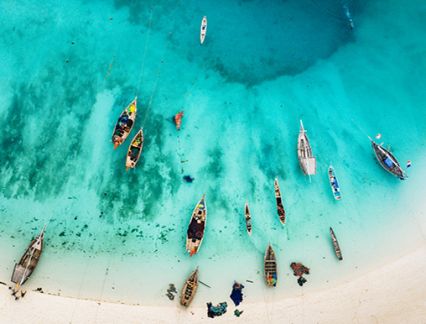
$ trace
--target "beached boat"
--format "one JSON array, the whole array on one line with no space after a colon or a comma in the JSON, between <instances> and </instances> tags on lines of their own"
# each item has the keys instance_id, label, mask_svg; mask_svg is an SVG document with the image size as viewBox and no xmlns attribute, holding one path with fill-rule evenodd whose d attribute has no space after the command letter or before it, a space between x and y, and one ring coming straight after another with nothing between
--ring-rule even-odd
<instances>
[{"instance_id":1,"label":"beached boat","mask_svg":"<svg viewBox=\"0 0 426 324\"><path fill-rule=\"evenodd\" d=\"M200 248L203 238L205 229L207 213L207 209L205 199L205 195L203 195L201 199L195 207L191 217L187 232L186 249L190 254L191 256L197 253Z\"/></svg>"},{"instance_id":2,"label":"beached boat","mask_svg":"<svg viewBox=\"0 0 426 324\"><path fill-rule=\"evenodd\" d=\"M274 187L276 200L277 210L280 222L284 225L286 220L286 216L284 207L283 206L280 190L278 180L279 179L275 178L274 183Z\"/></svg>"},{"instance_id":3,"label":"beached boat","mask_svg":"<svg viewBox=\"0 0 426 324\"><path fill-rule=\"evenodd\" d=\"M112 141L114 145L114 149L121 145L126 139L130 133L133 127L136 118L137 108L137 96L125 109L124 109L119 118L114 128L112 136Z\"/></svg>"},{"instance_id":4,"label":"beached boat","mask_svg":"<svg viewBox=\"0 0 426 324\"><path fill-rule=\"evenodd\" d=\"M184 115L183 111L182 111L178 113L174 116L174 120L176 127L176 129L179 131L181 127L182 119Z\"/></svg>"},{"instance_id":5,"label":"beached boat","mask_svg":"<svg viewBox=\"0 0 426 324\"><path fill-rule=\"evenodd\" d=\"M15 266L12 274L11 281L16 284L14 291L15 292L19 291L20 286L24 284L31 275L35 269L40 259L42 252L44 235L45 227L44 227L40 234L33 239L24 254L21 258L19 262Z\"/></svg>"},{"instance_id":6,"label":"beached boat","mask_svg":"<svg viewBox=\"0 0 426 324\"><path fill-rule=\"evenodd\" d=\"M207 18L205 15L202 19L200 30L200 43L203 44L206 36L207 30Z\"/></svg>"},{"instance_id":7,"label":"beached boat","mask_svg":"<svg viewBox=\"0 0 426 324\"><path fill-rule=\"evenodd\" d=\"M332 241L332 242L335 252L336 255L339 260L343 260L343 259L339 244L336 237L334 232L332 228L330 226L330 233Z\"/></svg>"},{"instance_id":8,"label":"beached boat","mask_svg":"<svg viewBox=\"0 0 426 324\"><path fill-rule=\"evenodd\" d=\"M136 165L140 157L143 147L144 138L142 129L141 128L137 134L136 134L131 143L129 146L126 158L126 171L130 168L135 168Z\"/></svg>"},{"instance_id":9,"label":"beached boat","mask_svg":"<svg viewBox=\"0 0 426 324\"><path fill-rule=\"evenodd\" d=\"M369 138L372 144L372 148L379 163L385 170L401 179L401 180L405 180L407 177L404 171L395 157L390 151L386 149L380 144L375 143L371 138Z\"/></svg>"},{"instance_id":10,"label":"beached boat","mask_svg":"<svg viewBox=\"0 0 426 324\"><path fill-rule=\"evenodd\" d=\"M186 281L182 289L180 301L181 305L188 307L193 299L196 293L198 286L198 267L197 269L193 271Z\"/></svg>"},{"instance_id":11,"label":"beached boat","mask_svg":"<svg viewBox=\"0 0 426 324\"><path fill-rule=\"evenodd\" d=\"M275 254L270 244L267 248L264 259L264 269L266 284L269 286L276 286L277 280L277 266Z\"/></svg>"},{"instance_id":12,"label":"beached boat","mask_svg":"<svg viewBox=\"0 0 426 324\"><path fill-rule=\"evenodd\" d=\"M245 207L245 217L246 227L248 235L251 235L252 233L252 227L250 211L249 209L248 202L246 202Z\"/></svg>"},{"instance_id":13,"label":"beached boat","mask_svg":"<svg viewBox=\"0 0 426 324\"><path fill-rule=\"evenodd\" d=\"M302 120L300 120L300 129L298 137L298 146L297 148L299 163L302 170L306 175L316 175L316 160L313 155L311 147L305 130L303 124Z\"/></svg>"},{"instance_id":14,"label":"beached boat","mask_svg":"<svg viewBox=\"0 0 426 324\"><path fill-rule=\"evenodd\" d=\"M328 175L331 188L333 195L336 200L340 200L342 196L341 195L340 186L336 177L334 170L334 168L330 164L328 171Z\"/></svg>"}]
</instances>

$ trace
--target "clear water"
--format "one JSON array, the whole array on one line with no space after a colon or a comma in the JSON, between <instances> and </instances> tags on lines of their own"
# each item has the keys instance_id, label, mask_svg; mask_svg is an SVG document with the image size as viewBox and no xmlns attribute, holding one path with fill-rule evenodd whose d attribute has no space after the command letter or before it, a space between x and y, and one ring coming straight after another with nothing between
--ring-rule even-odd
<instances>
[{"instance_id":1,"label":"clear water","mask_svg":"<svg viewBox=\"0 0 426 324\"><path fill-rule=\"evenodd\" d=\"M164 295L170 281L179 287L190 271L199 265L201 279L213 288L202 288L196 303L227 298L234 279L255 281L246 285L248 300L271 300L333 285L394 258L424 241L426 229L422 198L425 192L422 182L425 178L426 92L422 91L426 73L426 4L422 1L347 1L356 25L351 31L341 1L292 0L271 2L255 1L61 1L1 1L0 6L0 219L0 281L8 281L15 262L44 223L48 223L42 261L27 286L63 295L137 303L170 304ZM143 155L137 169L126 173L124 165L128 142L114 152L110 137L119 113L137 94L140 104L136 127L144 127L146 138ZM367 136L379 133L403 164L409 159L413 161L409 180L403 183L386 173L376 164ZM191 211L204 192L207 196L208 214L206 236L199 254L191 258L185 252L185 234ZM309 181L299 170L296 154L298 123L302 117L318 162L318 174ZM262 275L263 254L269 241L276 249L279 265L278 287L273 291L264 287ZM276 214L273 186L274 176L279 176L288 223L283 228ZM302 291L288 268L291 261L302 261L313 271ZM343 201L334 202L326 175L329 163L333 164L342 187ZM328 234L329 225L334 227L343 251L344 263L336 262ZM253 237L246 236L243 219L243 206L248 199L253 216ZM199 46L199 27L202 15L209 17L206 44ZM183 130L177 133L170 117L184 109ZM181 176L189 174L196 179L189 185Z\"/></svg>"}]
</instances>

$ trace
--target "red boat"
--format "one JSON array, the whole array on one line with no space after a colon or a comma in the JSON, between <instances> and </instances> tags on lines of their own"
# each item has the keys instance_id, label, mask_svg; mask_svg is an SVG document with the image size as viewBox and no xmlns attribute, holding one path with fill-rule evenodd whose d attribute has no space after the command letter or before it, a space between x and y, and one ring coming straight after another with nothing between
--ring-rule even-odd
<instances>
[{"instance_id":1,"label":"red boat","mask_svg":"<svg viewBox=\"0 0 426 324\"><path fill-rule=\"evenodd\" d=\"M174 116L174 120L176 127L177 130L180 130L182 121L182 119L184 115L183 111L182 111L178 113Z\"/></svg>"}]
</instances>

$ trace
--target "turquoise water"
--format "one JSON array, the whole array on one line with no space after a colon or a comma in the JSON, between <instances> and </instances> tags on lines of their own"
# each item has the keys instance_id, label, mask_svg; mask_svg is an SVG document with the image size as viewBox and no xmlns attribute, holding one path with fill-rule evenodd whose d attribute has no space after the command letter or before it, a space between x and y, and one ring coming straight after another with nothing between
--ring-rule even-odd
<instances>
[{"instance_id":1,"label":"turquoise water","mask_svg":"<svg viewBox=\"0 0 426 324\"><path fill-rule=\"evenodd\" d=\"M329 286L377 266L424 241L426 230L422 199L424 195L426 127L425 56L426 5L421 1L391 1L347 2L356 23L352 31L344 14L342 1L228 1L181 2L169 1L63 1L60 5L52 1L1 1L0 9L0 162L0 242L3 252L0 256L0 281L8 281L13 266L34 234L47 222L44 256L28 285L64 295L138 303L170 303L163 295L170 281L180 286L185 276L198 265L201 279L213 287L200 289L199 302L228 295L234 279L255 281L247 290L249 300L287 296L300 292L288 263L301 260L313 270L303 291ZM137 95L140 101L136 127L144 127L145 143L142 158L136 169L126 173L124 165L128 142L114 152L110 137L120 111ZM390 176L376 164L367 136L379 133L403 164L410 158L414 164L405 183ZM204 192L207 198L208 214L206 236L199 254L191 259L185 252L185 234L191 211ZM318 162L318 174L309 181L299 169L296 154L298 122L302 118ZM269 241L277 249L279 267L278 286L275 291L265 290L262 277L263 254ZM282 227L276 213L272 181L279 176L288 225ZM329 163L333 164L342 187L343 201L334 202L326 175ZM329 225L333 227L343 249L344 263L336 262L328 236ZM253 216L253 237L246 236L243 219L244 202L248 200ZM199 46L199 27L202 15L209 17L208 33L204 46ZM170 117L182 109L185 113L181 132L176 131ZM189 174L196 179L192 184L184 183L181 176Z\"/></svg>"}]
</instances>

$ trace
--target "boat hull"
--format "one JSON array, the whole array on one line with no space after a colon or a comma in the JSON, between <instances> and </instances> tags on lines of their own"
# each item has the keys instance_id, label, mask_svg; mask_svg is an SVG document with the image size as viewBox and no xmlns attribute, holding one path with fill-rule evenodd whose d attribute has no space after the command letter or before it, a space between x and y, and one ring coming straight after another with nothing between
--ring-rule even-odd
<instances>
[{"instance_id":1,"label":"boat hull","mask_svg":"<svg viewBox=\"0 0 426 324\"><path fill-rule=\"evenodd\" d=\"M132 140L131 144L129 146L128 151L126 157L126 169L133 168L135 168L140 158L142 152L144 140L143 132L142 128L135 136Z\"/></svg>"},{"instance_id":2,"label":"boat hull","mask_svg":"<svg viewBox=\"0 0 426 324\"><path fill-rule=\"evenodd\" d=\"M207 31L207 18L205 15L202 19L200 30L200 44L203 44L205 40Z\"/></svg>"},{"instance_id":3,"label":"boat hull","mask_svg":"<svg viewBox=\"0 0 426 324\"><path fill-rule=\"evenodd\" d=\"M115 149L122 144L123 144L132 130L134 125L137 113L137 98L135 98L122 112L114 128L112 135L112 141Z\"/></svg>"},{"instance_id":4,"label":"boat hull","mask_svg":"<svg viewBox=\"0 0 426 324\"><path fill-rule=\"evenodd\" d=\"M18 263L16 264L12 273L11 281L17 285L21 285L25 283L34 271L38 264L43 250L43 245L44 233L42 230L42 233L32 240L30 244Z\"/></svg>"},{"instance_id":5,"label":"boat hull","mask_svg":"<svg viewBox=\"0 0 426 324\"><path fill-rule=\"evenodd\" d=\"M303 125L302 121L300 121L300 129L298 137L297 153L300 167L305 175L311 176L316 174L316 160L313 155L310 143Z\"/></svg>"},{"instance_id":6,"label":"boat hull","mask_svg":"<svg viewBox=\"0 0 426 324\"><path fill-rule=\"evenodd\" d=\"M341 195L340 186L334 171L334 169L331 165L328 170L328 175L330 186L333 196L335 200L341 200L342 196Z\"/></svg>"},{"instance_id":7,"label":"boat hull","mask_svg":"<svg viewBox=\"0 0 426 324\"><path fill-rule=\"evenodd\" d=\"M191 256L197 253L201 246L204 236L207 214L207 208L205 198L205 194L203 196L194 209L191 218L188 228L187 233L186 245L186 249Z\"/></svg>"},{"instance_id":8,"label":"boat hull","mask_svg":"<svg viewBox=\"0 0 426 324\"><path fill-rule=\"evenodd\" d=\"M181 128L182 119L184 114L183 111L178 113L174 116L174 120L175 124L177 130L179 131Z\"/></svg>"},{"instance_id":9,"label":"boat hull","mask_svg":"<svg viewBox=\"0 0 426 324\"><path fill-rule=\"evenodd\" d=\"M277 177L274 181L274 187L276 202L277 211L279 218L280 222L284 225L286 221L286 213L283 204L280 189Z\"/></svg>"},{"instance_id":10,"label":"boat hull","mask_svg":"<svg viewBox=\"0 0 426 324\"><path fill-rule=\"evenodd\" d=\"M377 160L383 169L402 180L406 180L406 175L395 156L388 150L386 150L383 146L378 144L371 140L373 151Z\"/></svg>"},{"instance_id":11,"label":"boat hull","mask_svg":"<svg viewBox=\"0 0 426 324\"><path fill-rule=\"evenodd\" d=\"M185 282L181 292L180 304L183 306L188 307L191 303L196 293L198 286L198 269L196 269L188 278Z\"/></svg>"},{"instance_id":12,"label":"boat hull","mask_svg":"<svg viewBox=\"0 0 426 324\"><path fill-rule=\"evenodd\" d=\"M246 228L248 235L251 235L252 233L252 227L251 218L250 209L249 211L248 203L246 203L245 208L245 216Z\"/></svg>"},{"instance_id":13,"label":"boat hull","mask_svg":"<svg viewBox=\"0 0 426 324\"><path fill-rule=\"evenodd\" d=\"M338 242L334 232L332 228L330 226L330 234L332 242L336 257L341 261L342 259L343 261L342 253Z\"/></svg>"},{"instance_id":14,"label":"boat hull","mask_svg":"<svg viewBox=\"0 0 426 324\"><path fill-rule=\"evenodd\" d=\"M264 272L266 284L271 287L275 287L277 283L277 266L275 254L271 246L272 245L269 245L266 250L264 260Z\"/></svg>"}]
</instances>

